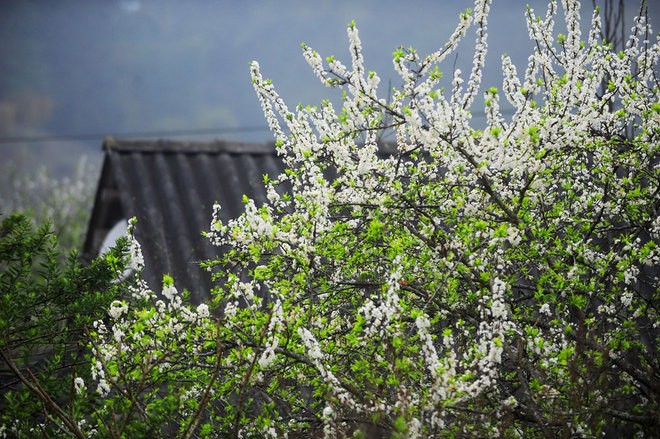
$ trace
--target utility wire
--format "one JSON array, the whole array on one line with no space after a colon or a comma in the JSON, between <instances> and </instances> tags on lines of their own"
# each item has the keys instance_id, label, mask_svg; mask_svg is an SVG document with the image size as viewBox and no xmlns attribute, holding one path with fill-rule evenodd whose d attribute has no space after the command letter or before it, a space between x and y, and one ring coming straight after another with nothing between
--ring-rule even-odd
<instances>
[{"instance_id":1,"label":"utility wire","mask_svg":"<svg viewBox=\"0 0 660 439\"><path fill-rule=\"evenodd\" d=\"M54 142L72 140L98 140L110 135L121 138L150 137L158 137L169 136L171 137L192 135L215 134L241 133L254 132L264 132L269 131L269 128L264 126L252 126L254 127L231 128L219 128L197 129L148 131L140 132L108 133L68 134L64 134L37 136L26 136L4 137L0 137L0 144L21 143Z\"/></svg>"},{"instance_id":2,"label":"utility wire","mask_svg":"<svg viewBox=\"0 0 660 439\"><path fill-rule=\"evenodd\" d=\"M173 137L193 135L216 134L242 133L257 132L265 132L270 131L268 127L264 126L247 126L249 127L229 128L186 129L176 130L142 131L118 133L97 133L75 134L63 134L36 136L24 136L0 137L0 144L22 144L44 142L48 142L98 140L110 135L114 137L125 138L134 138L139 137L146 138L161 137L168 136ZM502 115L509 115L514 113L513 109L505 109L500 110ZM478 118L486 116L483 111L473 112L473 116Z\"/></svg>"}]
</instances>

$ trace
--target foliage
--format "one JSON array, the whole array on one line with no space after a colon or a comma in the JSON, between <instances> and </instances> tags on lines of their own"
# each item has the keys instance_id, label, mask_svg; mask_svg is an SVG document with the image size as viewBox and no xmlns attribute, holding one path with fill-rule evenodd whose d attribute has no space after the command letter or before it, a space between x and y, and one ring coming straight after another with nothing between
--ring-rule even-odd
<instances>
[{"instance_id":1,"label":"foliage","mask_svg":"<svg viewBox=\"0 0 660 439\"><path fill-rule=\"evenodd\" d=\"M3 220L0 226L0 361L0 433L39 437L52 437L66 432L77 437L87 437L83 434L84 418L91 413L93 394L87 390L84 383L92 381L85 346L84 329L103 316L113 297L119 295L120 287L115 280L123 270L126 261L121 245L86 266L82 266L75 252L64 262L55 236L47 223L36 229L27 217L16 214Z\"/></svg>"},{"instance_id":2,"label":"foliage","mask_svg":"<svg viewBox=\"0 0 660 439\"><path fill-rule=\"evenodd\" d=\"M189 413L184 409L206 408L196 398L205 384L214 385L212 374L218 375L218 368L206 374L203 365L206 360L195 353L207 348L215 340L205 341L204 322L210 319L207 305L203 304L192 310L182 304L182 298L166 275L162 301L140 279L142 259L139 245L132 234L134 222L129 226L128 240L121 237L115 247L83 267L75 251L64 264L57 240L48 223L36 230L27 216L15 214L3 221L0 230L0 375L2 379L0 410L0 436L35 437L69 436L80 437L160 437L176 433L181 423L183 433ZM128 301L140 313L132 315L130 339L125 341L122 329ZM187 429L197 432L198 420ZM110 324L113 332L107 333L106 324ZM186 381L177 381L180 374ZM189 366L200 370L190 372Z\"/></svg>"},{"instance_id":3,"label":"foliage","mask_svg":"<svg viewBox=\"0 0 660 439\"><path fill-rule=\"evenodd\" d=\"M440 50L423 58L411 48L394 51L394 65L403 82L384 99L378 94L379 76L365 69L356 24L348 25L350 68L303 45L303 55L324 84L343 91L343 107L337 112L331 102L290 111L254 62L251 66L253 83L287 171L280 176L264 176L269 201L260 206L246 197L244 215L223 224L217 205L208 238L222 250L218 258L204 263L217 281L211 302L192 309L167 275L159 295L139 280L120 291L89 330L90 363L89 410L74 417L100 436L344 437L348 436L435 437L581 437L633 434L652 436L660 427L660 386L658 365L660 200L659 158L660 106L656 74L660 49L643 12L636 20L624 50L616 52L601 38L598 10L594 13L589 34L582 38L579 1L562 1L566 34L553 34L559 5L552 1L544 18L527 9L527 25L536 47L521 78L507 56L502 57L503 86L483 92L487 126L474 128L470 115L481 89L481 76L486 56L489 0L476 0L474 9L462 14L454 34ZM440 67L471 28L476 29L475 55L467 80L455 69L446 89ZM140 269L140 247L129 232L130 260ZM499 112L502 97L516 110L509 120ZM384 145L379 139L392 131L395 141Z\"/></svg>"}]
</instances>

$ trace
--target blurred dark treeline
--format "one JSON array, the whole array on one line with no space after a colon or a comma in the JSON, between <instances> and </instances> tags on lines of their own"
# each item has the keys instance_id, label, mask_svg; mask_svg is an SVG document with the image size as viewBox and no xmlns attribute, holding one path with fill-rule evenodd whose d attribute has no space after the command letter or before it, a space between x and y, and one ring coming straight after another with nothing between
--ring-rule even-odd
<instances>
[{"instance_id":1,"label":"blurred dark treeline","mask_svg":"<svg viewBox=\"0 0 660 439\"><path fill-rule=\"evenodd\" d=\"M306 42L324 56L333 55L349 65L345 25L354 19L360 29L367 67L380 73L384 97L388 84L399 85L390 57L397 46L415 47L422 56L441 47L454 29L460 12L474 5L474 0L460 0L456 2L375 0L322 2L302 0L286 0L275 2L243 2L224 0L6 0L0 2L0 173L8 166L20 174L45 165L53 177L71 176L81 155L89 155L90 162L100 164L102 135L145 137L184 137L192 141L213 138L260 141L271 139L250 82L248 62L258 59L266 76L271 78L289 106L316 104L322 99L341 96L321 87L301 55L300 43ZM484 86L501 85L500 56L506 51L522 73L531 46L524 23L525 4L517 1L494 0L489 25L489 52ZM446 80L454 68L461 68L466 76L470 69L474 37L472 31L458 55L445 63ZM626 21L631 24L640 2L626 1ZM528 3L543 15L547 0L532 0ZM583 1L584 18L590 18L591 1ZM649 4L653 16L659 6Z\"/></svg>"}]
</instances>

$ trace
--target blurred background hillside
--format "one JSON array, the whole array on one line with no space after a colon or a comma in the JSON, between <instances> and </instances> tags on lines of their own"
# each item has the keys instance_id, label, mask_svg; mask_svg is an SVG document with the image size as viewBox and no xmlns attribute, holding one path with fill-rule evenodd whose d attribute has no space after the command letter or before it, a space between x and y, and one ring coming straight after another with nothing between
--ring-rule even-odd
<instances>
[{"instance_id":1,"label":"blurred background hillside","mask_svg":"<svg viewBox=\"0 0 660 439\"><path fill-rule=\"evenodd\" d=\"M348 64L346 25L355 19L363 42L366 65L379 73L384 97L390 80L392 85L401 84L392 67L391 54L398 46L415 47L422 56L433 51L444 43L455 27L460 12L474 5L472 0L445 1L423 0L408 2L388 0L336 1L284 0L271 2L211 0L7 0L0 2L0 190L1 211L31 202L26 194L40 184L51 185L64 178L81 181L83 189L93 193L102 157L100 147L104 136L144 138L226 139L264 141L271 139L249 78L248 62L256 59L290 107L300 103L313 105L330 96L341 96L321 86L301 55L300 44L306 42L324 56L334 55ZM489 54L484 86L501 86L500 57L506 51L522 72L532 46L524 23L525 1L494 0L489 27ZM474 39L472 32L456 56L443 66L448 79L455 66L469 73ZM625 19L629 28L638 9L638 2L627 1ZM531 0L530 5L543 16L547 0ZM593 2L583 1L583 11L588 27ZM657 2L648 2L653 21L659 24ZM474 119L478 119L482 102L478 101Z\"/></svg>"}]
</instances>

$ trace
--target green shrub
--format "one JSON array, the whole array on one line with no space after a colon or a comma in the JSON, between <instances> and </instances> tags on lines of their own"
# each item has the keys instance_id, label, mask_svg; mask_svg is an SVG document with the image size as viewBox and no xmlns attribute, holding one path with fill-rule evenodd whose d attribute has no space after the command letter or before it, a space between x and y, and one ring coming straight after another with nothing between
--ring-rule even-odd
<instances>
[{"instance_id":1,"label":"green shrub","mask_svg":"<svg viewBox=\"0 0 660 439\"><path fill-rule=\"evenodd\" d=\"M93 409L94 394L84 384L91 382L89 352L86 346L85 333L94 321L103 318L112 300L121 295L123 286L116 280L126 265L125 240L105 255L83 267L75 251L64 259L49 224L36 228L26 216L15 214L4 219L0 226L0 377L0 424L5 431L28 436L58 436L65 433L83 437L83 430L77 422Z\"/></svg>"}]
</instances>

